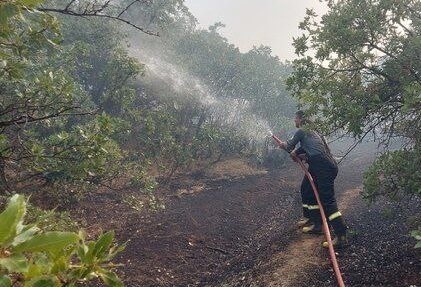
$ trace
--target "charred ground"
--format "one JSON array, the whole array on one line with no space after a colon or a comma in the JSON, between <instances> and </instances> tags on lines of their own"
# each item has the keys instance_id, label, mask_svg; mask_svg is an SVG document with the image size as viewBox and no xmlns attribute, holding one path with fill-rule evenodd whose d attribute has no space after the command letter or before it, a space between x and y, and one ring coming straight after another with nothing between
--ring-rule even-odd
<instances>
[{"instance_id":1,"label":"charred ground","mask_svg":"<svg viewBox=\"0 0 421 287\"><path fill-rule=\"evenodd\" d=\"M224 162L211 170L180 175L167 186L159 189L158 193L166 201L166 209L157 213L139 212L130 209L122 199L133 191L116 195L114 191L102 191L81 202L74 214L86 220L92 234L101 229L114 229L120 242L128 241L127 248L118 260L125 265L119 271L127 286L335 286L335 279L331 270L327 252L319 246L324 237L311 237L300 234L295 224L300 216L300 202L298 190L303 174L295 164L289 163L280 170L264 171L251 168L239 159ZM361 198L362 173L371 160L365 156L355 156L341 164L336 190L339 204L351 229L351 248L338 252L339 263L347 286L419 286L421 282L421 252L413 248L414 242L407 234L420 215L419 210L420 202L413 199L398 204L380 201L368 206Z\"/></svg>"}]
</instances>

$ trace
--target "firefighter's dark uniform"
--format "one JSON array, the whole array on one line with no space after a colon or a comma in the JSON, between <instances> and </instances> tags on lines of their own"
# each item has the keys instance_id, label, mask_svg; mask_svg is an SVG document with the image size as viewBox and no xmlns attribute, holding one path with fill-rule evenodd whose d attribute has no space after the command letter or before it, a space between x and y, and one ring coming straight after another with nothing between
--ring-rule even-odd
<instances>
[{"instance_id":1,"label":"firefighter's dark uniform","mask_svg":"<svg viewBox=\"0 0 421 287\"><path fill-rule=\"evenodd\" d=\"M338 171L337 163L332 156L327 145L324 140L317 132L300 128L296 132L291 140L287 141L287 152L293 151L296 145L300 142L300 147L296 150L296 154L306 154L309 167L309 171L313 178L316 186L319 192L320 199L327 217L329 223L333 228L337 236L345 235L347 228L343 221L341 213L338 210L334 194L334 181L337 175ZM302 182L301 188L301 192L303 204L303 213L315 224L316 228L321 228L322 222L319 207L308 178L305 176Z\"/></svg>"}]
</instances>

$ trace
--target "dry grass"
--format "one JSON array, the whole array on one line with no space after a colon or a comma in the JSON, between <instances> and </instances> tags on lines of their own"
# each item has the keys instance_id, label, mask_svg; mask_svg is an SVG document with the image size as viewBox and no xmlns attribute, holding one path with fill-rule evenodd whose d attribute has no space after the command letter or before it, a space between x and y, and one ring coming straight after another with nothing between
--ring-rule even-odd
<instances>
[{"instance_id":1,"label":"dry grass","mask_svg":"<svg viewBox=\"0 0 421 287\"><path fill-rule=\"evenodd\" d=\"M263 169L259 169L250 165L246 159L238 158L230 158L223 161L217 163L209 167L206 171L206 176L214 178L235 178L253 175L260 175L268 173Z\"/></svg>"}]
</instances>

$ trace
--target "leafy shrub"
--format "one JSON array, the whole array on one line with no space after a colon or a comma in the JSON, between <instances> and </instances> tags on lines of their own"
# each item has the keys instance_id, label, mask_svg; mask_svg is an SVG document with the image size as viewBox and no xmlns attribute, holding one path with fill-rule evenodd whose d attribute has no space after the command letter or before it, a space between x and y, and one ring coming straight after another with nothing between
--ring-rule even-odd
<instances>
[{"instance_id":1,"label":"leafy shrub","mask_svg":"<svg viewBox=\"0 0 421 287\"><path fill-rule=\"evenodd\" d=\"M123 201L127 204L134 210L137 212L139 212L146 209L150 211L159 211L165 209L165 206L163 202L154 195L152 194L148 194L143 196L141 195L130 195L125 197Z\"/></svg>"},{"instance_id":2,"label":"leafy shrub","mask_svg":"<svg viewBox=\"0 0 421 287\"><path fill-rule=\"evenodd\" d=\"M421 248L421 228L417 230L413 230L411 233L411 236L415 238L417 241L417 245L416 243L415 248Z\"/></svg>"},{"instance_id":3,"label":"leafy shrub","mask_svg":"<svg viewBox=\"0 0 421 287\"><path fill-rule=\"evenodd\" d=\"M36 206L31 204L27 204L27 210L26 217L25 221L29 224L36 224L38 228L42 229L44 231L77 231L79 228L79 224L71 218L70 213L66 211L49 210L45 210Z\"/></svg>"},{"instance_id":4,"label":"leafy shrub","mask_svg":"<svg viewBox=\"0 0 421 287\"><path fill-rule=\"evenodd\" d=\"M419 147L412 150L404 150L390 151L385 153L378 158L376 160L366 173L364 180L364 196L370 203L378 196L387 196L392 199L396 200L403 196L407 195L411 196L414 195L421 196L421 173L419 169L421 161L421 155Z\"/></svg>"},{"instance_id":5,"label":"leafy shrub","mask_svg":"<svg viewBox=\"0 0 421 287\"><path fill-rule=\"evenodd\" d=\"M124 249L124 245L120 246L113 245L114 232L103 233L96 241L86 241L84 231L74 232L46 231L42 230L34 224L23 225L26 208L26 203L24 197L20 195L14 195L9 201L8 205L0 215L0 260L0 287L16 286L16 283L32 287L40 286L47 287L74 286L79 282L99 277L108 286L123 286L122 282L112 270L116 265L111 262L115 255Z\"/></svg>"}]
</instances>

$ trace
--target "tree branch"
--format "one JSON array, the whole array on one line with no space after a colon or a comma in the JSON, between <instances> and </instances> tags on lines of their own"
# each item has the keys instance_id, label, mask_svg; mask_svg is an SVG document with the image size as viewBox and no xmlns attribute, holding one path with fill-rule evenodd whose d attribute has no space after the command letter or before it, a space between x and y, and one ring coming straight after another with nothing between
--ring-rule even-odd
<instances>
[{"instance_id":1,"label":"tree branch","mask_svg":"<svg viewBox=\"0 0 421 287\"><path fill-rule=\"evenodd\" d=\"M135 0L130 3L123 8L117 15L108 14L103 12L109 7L112 0L107 1L98 7L96 8L92 5L90 8L89 4L82 10L71 9L72 5L76 2L76 0L72 0L63 8L55 8L41 7L37 8L37 10L48 13L49 12L56 13L73 16L82 17L95 17L106 18L114 20L119 21L136 29L146 34L154 36L159 36L159 34L155 32L150 31L121 17L130 7L136 3L145 3L149 0Z\"/></svg>"},{"instance_id":2,"label":"tree branch","mask_svg":"<svg viewBox=\"0 0 421 287\"><path fill-rule=\"evenodd\" d=\"M360 137L360 139L350 146L343 156L341 158L338 163L338 164L342 162L348 154L356 148L369 133L373 131L376 127L382 123L390 117L396 112L396 109L395 109L387 115L385 116L381 116L380 119L378 117L378 121L375 123L369 126L367 131Z\"/></svg>"},{"instance_id":3,"label":"tree branch","mask_svg":"<svg viewBox=\"0 0 421 287\"><path fill-rule=\"evenodd\" d=\"M135 0L133 1L128 5L119 13L117 17L123 16L121 15L123 14L134 4L138 2L139 3L146 3L151 1L149 0Z\"/></svg>"},{"instance_id":4,"label":"tree branch","mask_svg":"<svg viewBox=\"0 0 421 287\"><path fill-rule=\"evenodd\" d=\"M78 108L80 107L66 107L61 110L54 113L39 117L34 117L26 115L22 115L18 118L6 121L0 122L0 128L1 128L13 125L20 125L28 123L40 121L52 118L67 116L93 115L92 111L87 112L75 113L65 113L67 112Z\"/></svg>"}]
</instances>

